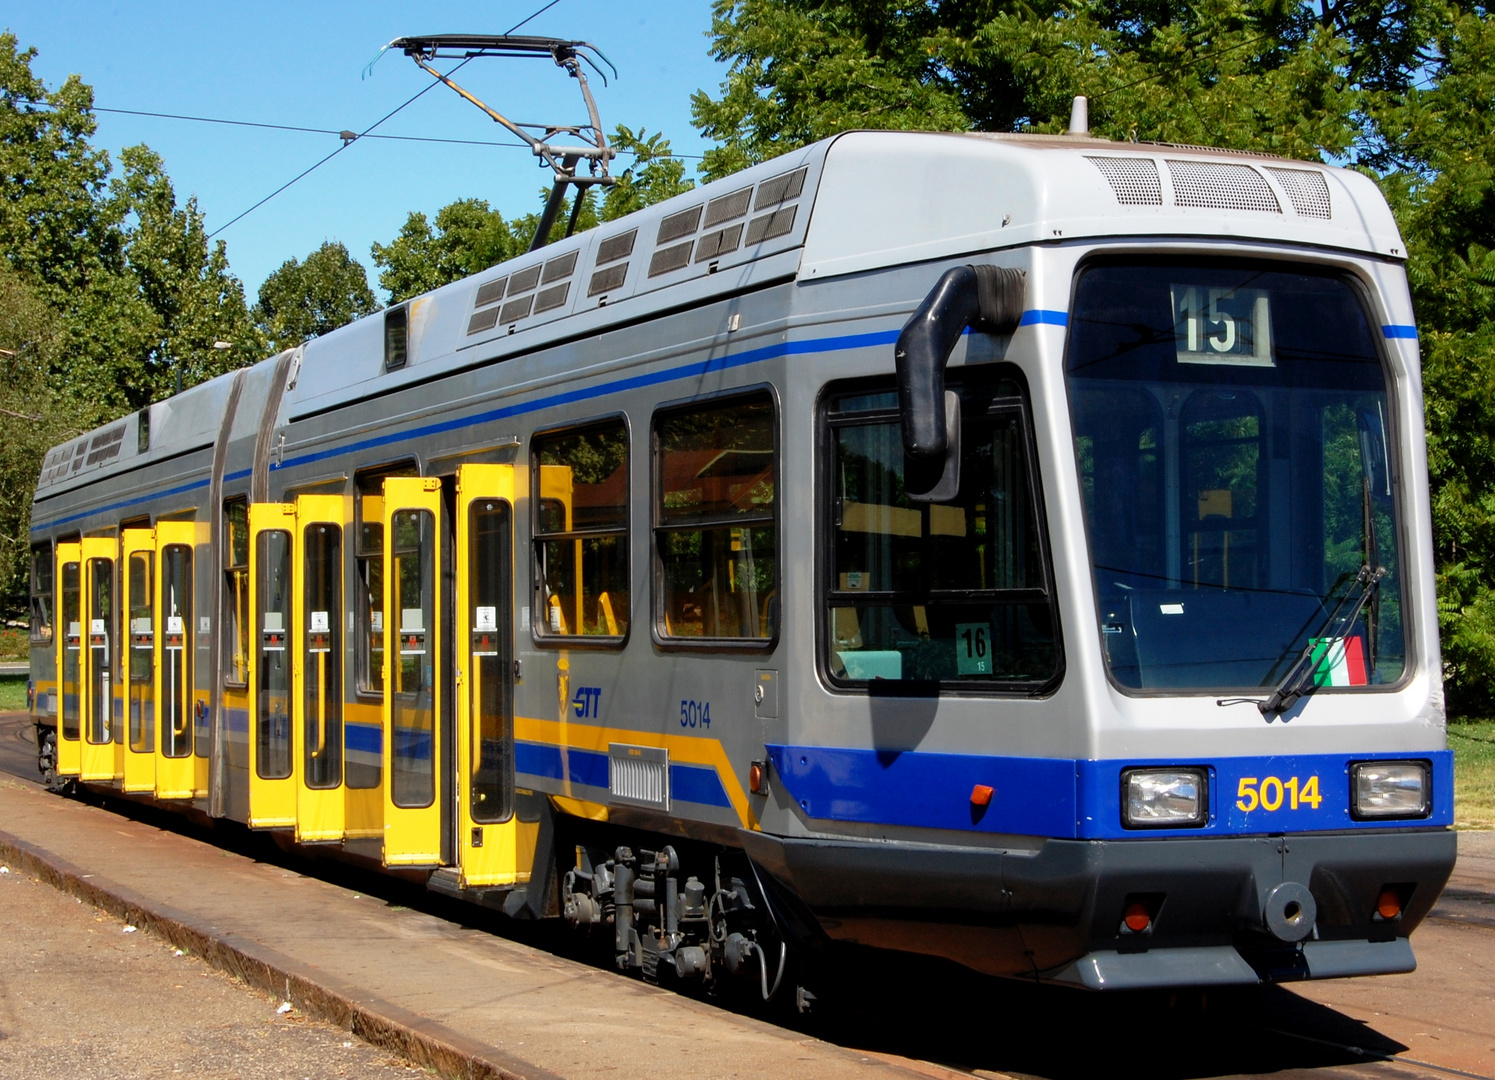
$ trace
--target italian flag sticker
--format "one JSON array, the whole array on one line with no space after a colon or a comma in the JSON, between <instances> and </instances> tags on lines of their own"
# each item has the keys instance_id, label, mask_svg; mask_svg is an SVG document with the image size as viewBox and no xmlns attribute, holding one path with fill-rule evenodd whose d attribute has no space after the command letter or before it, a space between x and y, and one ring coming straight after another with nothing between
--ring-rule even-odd
<instances>
[{"instance_id":1,"label":"italian flag sticker","mask_svg":"<svg viewBox=\"0 0 1495 1080\"><path fill-rule=\"evenodd\" d=\"M1313 667L1315 686L1347 686L1366 685L1368 681L1362 639L1358 636L1346 637L1312 638L1311 660Z\"/></svg>"}]
</instances>

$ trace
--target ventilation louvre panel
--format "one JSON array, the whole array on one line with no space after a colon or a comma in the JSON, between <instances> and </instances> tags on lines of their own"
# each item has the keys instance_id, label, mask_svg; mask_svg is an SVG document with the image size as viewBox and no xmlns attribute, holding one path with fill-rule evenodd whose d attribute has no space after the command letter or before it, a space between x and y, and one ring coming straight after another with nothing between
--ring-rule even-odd
<instances>
[{"instance_id":1,"label":"ventilation louvre panel","mask_svg":"<svg viewBox=\"0 0 1495 1080\"><path fill-rule=\"evenodd\" d=\"M698 243L695 261L699 263L720 257L737 249L743 232L743 224L739 223L714 232L704 235Z\"/></svg>"},{"instance_id":2,"label":"ventilation louvre panel","mask_svg":"<svg viewBox=\"0 0 1495 1080\"><path fill-rule=\"evenodd\" d=\"M1328 219L1332 218L1332 208L1329 189L1323 173L1316 170L1283 168L1267 166L1267 170L1285 191L1298 215Z\"/></svg>"},{"instance_id":3,"label":"ventilation louvre panel","mask_svg":"<svg viewBox=\"0 0 1495 1080\"><path fill-rule=\"evenodd\" d=\"M709 228L720 223L746 215L753 188L750 186L712 200L707 205L703 226Z\"/></svg>"},{"instance_id":4,"label":"ventilation louvre panel","mask_svg":"<svg viewBox=\"0 0 1495 1080\"><path fill-rule=\"evenodd\" d=\"M622 286L626 279L628 263L620 263L597 271L591 277L587 295L591 297L614 290Z\"/></svg>"},{"instance_id":5,"label":"ventilation louvre panel","mask_svg":"<svg viewBox=\"0 0 1495 1080\"><path fill-rule=\"evenodd\" d=\"M1148 158L1096 156L1087 156L1088 160L1095 164L1111 185L1119 204L1163 206L1161 182L1156 163Z\"/></svg>"},{"instance_id":6,"label":"ventilation louvre panel","mask_svg":"<svg viewBox=\"0 0 1495 1080\"><path fill-rule=\"evenodd\" d=\"M658 249L651 258L648 275L651 278L667 272L679 269L689 264L694 241L688 241L682 244Z\"/></svg>"},{"instance_id":7,"label":"ventilation louvre panel","mask_svg":"<svg viewBox=\"0 0 1495 1080\"><path fill-rule=\"evenodd\" d=\"M668 751L662 748L609 744L609 791L616 800L665 810L669 808Z\"/></svg>"},{"instance_id":8,"label":"ventilation louvre panel","mask_svg":"<svg viewBox=\"0 0 1495 1080\"><path fill-rule=\"evenodd\" d=\"M508 277L501 277L485 283L477 290L474 307L479 308L495 303L503 297Z\"/></svg>"},{"instance_id":9,"label":"ventilation louvre panel","mask_svg":"<svg viewBox=\"0 0 1495 1080\"><path fill-rule=\"evenodd\" d=\"M1263 176L1247 165L1240 164L1168 159L1167 163L1174 190L1174 203L1179 206L1218 209L1281 213L1281 206Z\"/></svg>"},{"instance_id":10,"label":"ventilation louvre panel","mask_svg":"<svg viewBox=\"0 0 1495 1080\"><path fill-rule=\"evenodd\" d=\"M578 255L577 251L574 251L545 263L541 283L549 284L560 279L569 277L574 271Z\"/></svg>"},{"instance_id":11,"label":"ventilation louvre panel","mask_svg":"<svg viewBox=\"0 0 1495 1080\"><path fill-rule=\"evenodd\" d=\"M638 229L633 229L624 233L604 239L599 245L595 265L599 266L625 258L631 255Z\"/></svg>"},{"instance_id":12,"label":"ventilation louvre panel","mask_svg":"<svg viewBox=\"0 0 1495 1080\"><path fill-rule=\"evenodd\" d=\"M534 288L538 283L542 268L538 263L521 271L514 273L510 279L507 294L510 297L526 292Z\"/></svg>"}]
</instances>

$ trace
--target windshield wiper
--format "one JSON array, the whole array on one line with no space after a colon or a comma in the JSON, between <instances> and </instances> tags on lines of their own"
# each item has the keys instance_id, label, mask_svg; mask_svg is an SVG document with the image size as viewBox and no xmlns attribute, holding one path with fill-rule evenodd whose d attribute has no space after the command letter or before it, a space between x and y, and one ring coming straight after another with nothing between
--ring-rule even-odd
<instances>
[{"instance_id":1,"label":"windshield wiper","mask_svg":"<svg viewBox=\"0 0 1495 1080\"><path fill-rule=\"evenodd\" d=\"M1269 720L1291 709L1298 701L1312 693L1318 686L1314 651L1335 626L1351 628L1367 604L1378 591L1380 583L1388 571L1382 566L1374 569L1367 563L1362 565L1351 584L1334 609L1314 633L1310 634L1300 656L1270 695L1264 701L1251 698L1223 699L1216 704L1225 705L1250 701L1256 704L1263 716Z\"/></svg>"}]
</instances>

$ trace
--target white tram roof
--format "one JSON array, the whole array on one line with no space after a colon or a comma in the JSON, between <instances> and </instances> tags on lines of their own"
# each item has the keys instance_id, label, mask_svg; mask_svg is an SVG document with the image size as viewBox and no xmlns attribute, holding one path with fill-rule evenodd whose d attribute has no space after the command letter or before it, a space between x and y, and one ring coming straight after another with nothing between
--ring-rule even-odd
<instances>
[{"instance_id":1,"label":"white tram roof","mask_svg":"<svg viewBox=\"0 0 1495 1080\"><path fill-rule=\"evenodd\" d=\"M1303 244L1393 259L1406 257L1396 223L1374 182L1357 172L1267 155L1176 145L1114 142L1083 136L858 131L821 141L415 298L409 304L408 359L403 369L384 370L383 318L367 317L308 343L280 418L292 421L441 374L504 359L665 310L685 307L773 281L823 279L1003 248L1105 237L1220 238ZM135 465L134 418L125 418L53 450L46 459L38 489L39 498ZM204 443L226 404L229 374L151 408L151 458Z\"/></svg>"}]
</instances>

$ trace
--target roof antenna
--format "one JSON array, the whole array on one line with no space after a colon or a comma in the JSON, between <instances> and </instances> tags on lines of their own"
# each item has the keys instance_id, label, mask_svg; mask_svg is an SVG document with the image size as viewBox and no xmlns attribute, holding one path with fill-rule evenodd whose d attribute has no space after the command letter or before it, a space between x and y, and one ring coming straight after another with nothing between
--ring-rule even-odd
<instances>
[{"instance_id":1,"label":"roof antenna","mask_svg":"<svg viewBox=\"0 0 1495 1080\"><path fill-rule=\"evenodd\" d=\"M609 146L581 64L584 60L607 83L607 76L592 57L602 60L617 78L616 68L595 46L587 42L535 36L446 34L395 39L383 50L400 49L420 67L529 145L533 154L553 170L555 181L529 250L544 247L564 201L567 187L577 188L565 236L571 236L576 226L585 190L593 186L610 186L617 181L609 172L609 162L617 153ZM436 59L471 59L479 57L548 57L578 81L588 112L589 124L578 126L515 123L431 66ZM576 144L552 145L551 140L562 135L574 137ZM586 174L577 173L582 159L587 161ZM526 128L542 132L538 138Z\"/></svg>"},{"instance_id":2,"label":"roof antenna","mask_svg":"<svg viewBox=\"0 0 1495 1080\"><path fill-rule=\"evenodd\" d=\"M1089 136L1088 113L1088 102L1086 96L1078 95L1073 99L1069 124L1066 134L1074 136Z\"/></svg>"}]
</instances>

